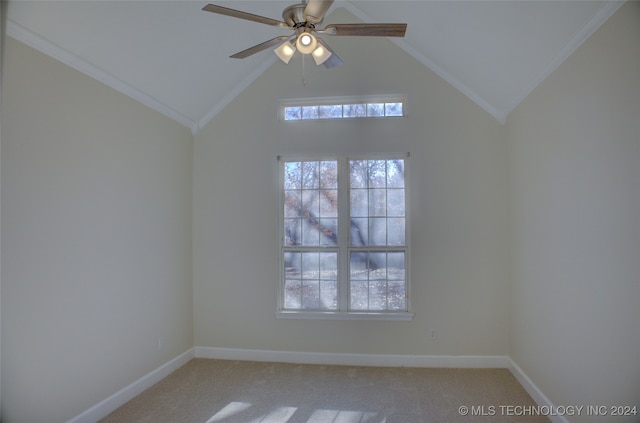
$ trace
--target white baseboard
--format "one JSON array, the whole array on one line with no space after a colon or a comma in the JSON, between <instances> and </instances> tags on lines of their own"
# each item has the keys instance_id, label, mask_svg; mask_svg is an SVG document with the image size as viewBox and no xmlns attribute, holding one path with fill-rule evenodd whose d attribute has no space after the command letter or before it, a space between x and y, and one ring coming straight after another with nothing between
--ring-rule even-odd
<instances>
[{"instance_id":1,"label":"white baseboard","mask_svg":"<svg viewBox=\"0 0 640 423\"><path fill-rule=\"evenodd\" d=\"M70 420L66 423L93 423L101 419L188 362L193 358L202 358L247 361L273 362L307 364L365 366L400 367L472 368L507 368L524 388L538 405L555 409L554 405L510 357L498 355L490 356L418 355L357 354L335 353L324 353L260 350L207 347L195 347L188 350ZM565 416L549 415L550 420L554 423L569 423Z\"/></svg>"},{"instance_id":2,"label":"white baseboard","mask_svg":"<svg viewBox=\"0 0 640 423\"><path fill-rule=\"evenodd\" d=\"M551 410L556 410L555 406L533 382L515 362L510 358L508 358L509 365L508 368L513 375L529 394L536 403L540 406L544 406ZM569 420L565 416L559 415L554 415L554 412L547 416L554 423L569 423Z\"/></svg>"},{"instance_id":3,"label":"white baseboard","mask_svg":"<svg viewBox=\"0 0 640 423\"><path fill-rule=\"evenodd\" d=\"M194 357L194 347L183 353L144 376L97 404L67 422L68 423L94 423L126 403L142 392L150 387L186 363Z\"/></svg>"},{"instance_id":4,"label":"white baseboard","mask_svg":"<svg viewBox=\"0 0 640 423\"><path fill-rule=\"evenodd\" d=\"M336 365L367 366L396 367L429 367L452 368L509 368L509 358L505 356L471 356L431 355L402 355L368 354L320 353L261 350L236 349L209 347L195 347L195 358L202 358L249 361L275 362L309 364Z\"/></svg>"}]
</instances>

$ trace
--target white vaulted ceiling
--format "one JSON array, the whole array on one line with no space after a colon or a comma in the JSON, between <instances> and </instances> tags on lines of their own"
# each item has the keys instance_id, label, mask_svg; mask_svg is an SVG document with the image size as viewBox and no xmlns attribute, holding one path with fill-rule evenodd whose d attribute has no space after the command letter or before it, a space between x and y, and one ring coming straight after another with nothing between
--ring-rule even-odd
<instances>
[{"instance_id":1,"label":"white vaulted ceiling","mask_svg":"<svg viewBox=\"0 0 640 423\"><path fill-rule=\"evenodd\" d=\"M201 11L208 2L280 20L283 9L297 1L213 1L173 0L155 1L55 1L12 0L8 3L6 28L9 35L105 83L189 127L195 133L276 60L270 49L242 60L230 59L229 55L276 36L290 34L287 30ZM532 1L431 1L337 0L322 24L331 24L331 12L342 6L363 22L406 22L408 26L406 37L392 41L458 89L501 122L550 73L565 59L623 3L608 0ZM348 51L341 51L340 56L348 67Z\"/></svg>"}]
</instances>

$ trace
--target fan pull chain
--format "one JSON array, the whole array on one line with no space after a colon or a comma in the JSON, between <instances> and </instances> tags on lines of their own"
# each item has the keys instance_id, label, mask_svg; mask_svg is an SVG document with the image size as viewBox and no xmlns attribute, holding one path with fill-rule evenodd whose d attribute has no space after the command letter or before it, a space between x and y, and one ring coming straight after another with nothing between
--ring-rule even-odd
<instances>
[{"instance_id":1,"label":"fan pull chain","mask_svg":"<svg viewBox=\"0 0 640 423\"><path fill-rule=\"evenodd\" d=\"M302 77L301 75L302 85L305 86L306 86L306 83L304 75L305 69L305 56L303 53L302 58Z\"/></svg>"}]
</instances>

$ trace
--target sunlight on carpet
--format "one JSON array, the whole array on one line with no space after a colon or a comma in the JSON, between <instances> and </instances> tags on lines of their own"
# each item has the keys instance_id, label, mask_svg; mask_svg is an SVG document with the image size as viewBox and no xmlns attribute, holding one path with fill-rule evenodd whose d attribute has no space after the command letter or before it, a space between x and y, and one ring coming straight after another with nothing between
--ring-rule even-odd
<instances>
[{"instance_id":1,"label":"sunlight on carpet","mask_svg":"<svg viewBox=\"0 0 640 423\"><path fill-rule=\"evenodd\" d=\"M244 420L243 412L249 411L253 404L242 402L231 402L209 419L206 423L213 423L237 421L246 421L249 423L287 423L299 408L295 407L277 407L266 415L260 416L251 420ZM313 412L306 423L328 423L385 423L387 418L376 419L379 413L348 410L318 409Z\"/></svg>"},{"instance_id":2,"label":"sunlight on carpet","mask_svg":"<svg viewBox=\"0 0 640 423\"><path fill-rule=\"evenodd\" d=\"M365 423L466 423L470 421L493 423L548 423L549 419L543 416L524 416L480 413L484 410L501 410L500 405L523 406L535 406L535 403L507 369L404 368L315 365L204 359L197 358L191 361L104 418L100 423Z\"/></svg>"}]
</instances>

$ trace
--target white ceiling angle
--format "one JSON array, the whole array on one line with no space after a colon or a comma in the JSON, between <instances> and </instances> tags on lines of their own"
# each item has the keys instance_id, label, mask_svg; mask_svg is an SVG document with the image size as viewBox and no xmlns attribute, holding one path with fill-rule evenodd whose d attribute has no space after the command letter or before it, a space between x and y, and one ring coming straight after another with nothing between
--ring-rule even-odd
<instances>
[{"instance_id":1,"label":"white ceiling angle","mask_svg":"<svg viewBox=\"0 0 640 423\"><path fill-rule=\"evenodd\" d=\"M271 49L238 60L229 58L230 54L289 33L286 29L207 12L201 9L209 3L281 21L282 10L297 2L264 0L220 1L167 0L161 1L35 1L13 0L8 3L6 29L8 35L85 73L198 132L201 128L278 59ZM338 0L328 9L323 25L331 24L331 14L341 6L363 23L394 22L407 24L406 37L389 38L395 43L503 123L510 112L625 2L608 0L538 1L478 0L474 1L392 0ZM341 52L341 58L348 67L348 52Z\"/></svg>"}]
</instances>

